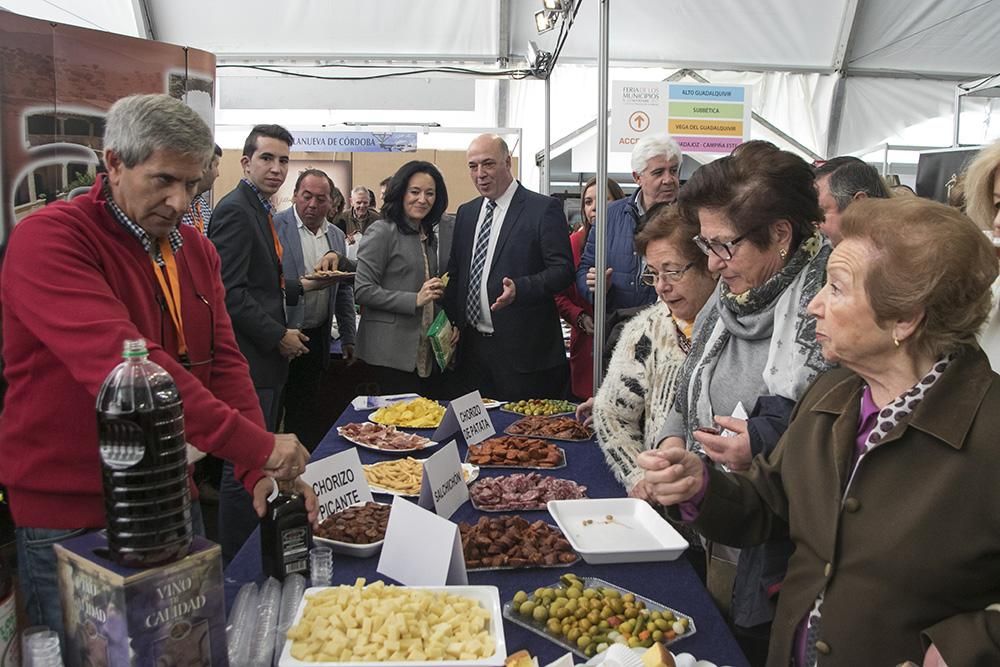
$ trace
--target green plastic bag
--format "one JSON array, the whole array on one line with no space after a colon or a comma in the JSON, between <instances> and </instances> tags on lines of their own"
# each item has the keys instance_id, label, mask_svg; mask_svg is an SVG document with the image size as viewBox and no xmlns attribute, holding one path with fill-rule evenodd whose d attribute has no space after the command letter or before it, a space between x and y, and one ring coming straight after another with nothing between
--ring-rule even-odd
<instances>
[{"instance_id":1,"label":"green plastic bag","mask_svg":"<svg viewBox=\"0 0 1000 667\"><path fill-rule=\"evenodd\" d=\"M453 327L444 310L442 310L437 315L428 330L427 336L430 340L434 355L438 365L441 370L445 370L450 363L454 354L455 350L451 342L453 334Z\"/></svg>"}]
</instances>

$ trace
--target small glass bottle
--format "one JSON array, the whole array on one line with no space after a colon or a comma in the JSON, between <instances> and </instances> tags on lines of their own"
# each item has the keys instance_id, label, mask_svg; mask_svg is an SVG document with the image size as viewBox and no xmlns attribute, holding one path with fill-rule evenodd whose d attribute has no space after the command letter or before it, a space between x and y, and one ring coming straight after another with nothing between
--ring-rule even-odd
<instances>
[{"instance_id":1,"label":"small glass bottle","mask_svg":"<svg viewBox=\"0 0 1000 667\"><path fill-rule=\"evenodd\" d=\"M309 566L309 550L312 545L312 534L304 497L295 490L293 481L277 481L278 494L268 502L267 512L261 523L262 564L265 576L273 577L282 582L287 574L298 573L308 578Z\"/></svg>"}]
</instances>

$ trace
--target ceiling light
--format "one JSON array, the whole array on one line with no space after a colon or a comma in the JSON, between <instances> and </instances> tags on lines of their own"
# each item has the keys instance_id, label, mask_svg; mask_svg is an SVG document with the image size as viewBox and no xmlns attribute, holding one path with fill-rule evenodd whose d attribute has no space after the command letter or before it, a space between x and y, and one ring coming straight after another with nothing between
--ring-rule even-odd
<instances>
[{"instance_id":1,"label":"ceiling light","mask_svg":"<svg viewBox=\"0 0 1000 667\"><path fill-rule=\"evenodd\" d=\"M542 34L551 30L555 27L558 15L556 12L548 10L540 10L534 14L537 33Z\"/></svg>"}]
</instances>

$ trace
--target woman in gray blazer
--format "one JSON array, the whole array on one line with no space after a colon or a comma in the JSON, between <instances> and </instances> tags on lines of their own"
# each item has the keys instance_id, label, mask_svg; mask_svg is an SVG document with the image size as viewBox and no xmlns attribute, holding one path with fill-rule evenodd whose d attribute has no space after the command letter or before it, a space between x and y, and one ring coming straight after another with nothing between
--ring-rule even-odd
<instances>
[{"instance_id":1,"label":"woman in gray blazer","mask_svg":"<svg viewBox=\"0 0 1000 667\"><path fill-rule=\"evenodd\" d=\"M423 161L411 161L402 166L391 179L386 192L381 219L372 224L360 240L354 300L363 307L357 337L357 355L371 367L371 378L381 394L414 392L424 395L434 394L431 377L439 372L426 334L438 309L436 302L443 296L445 284L439 277L437 242L434 227L447 207L447 190L442 176L433 164Z\"/></svg>"}]
</instances>

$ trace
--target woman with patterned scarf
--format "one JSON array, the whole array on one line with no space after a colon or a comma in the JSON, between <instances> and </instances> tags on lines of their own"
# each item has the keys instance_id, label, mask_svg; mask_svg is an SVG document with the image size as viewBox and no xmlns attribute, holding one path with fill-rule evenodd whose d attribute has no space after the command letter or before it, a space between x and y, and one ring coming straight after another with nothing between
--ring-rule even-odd
<instances>
[{"instance_id":1,"label":"woman with patterned scarf","mask_svg":"<svg viewBox=\"0 0 1000 667\"><path fill-rule=\"evenodd\" d=\"M715 465L744 472L756 454L769 455L786 427L794 405L817 374L829 368L815 340L815 319L806 313L806 306L823 285L830 249L813 225L821 216L811 168L800 157L760 142L700 168L681 190L679 204L684 215L701 226L696 244L708 257L708 269L720 275L719 286L696 320L691 350L681 372L673 408L660 431L659 448L679 448L706 455ZM761 664L765 654L776 597L784 576L792 545L782 538L742 552L710 543L709 587L718 604L727 610L736 636L752 664Z\"/></svg>"},{"instance_id":2,"label":"woman with patterned scarf","mask_svg":"<svg viewBox=\"0 0 1000 667\"><path fill-rule=\"evenodd\" d=\"M944 205L917 198L869 199L851 204L842 221L843 240L830 255L826 284L809 305L824 358L842 367L821 375L802 396L787 430L770 457L757 457L745 476L712 469L694 453L678 449L642 453L640 461L653 496L710 538L744 546L787 534L795 546L777 608L767 663L768 667L854 667L860 665L903 665L983 667L1000 665L1000 461L997 438L1000 427L1000 380L975 338L990 309L990 286L999 272L992 245L966 216Z\"/></svg>"}]
</instances>

